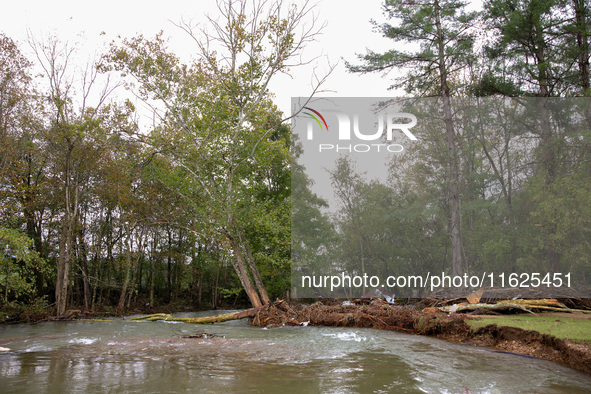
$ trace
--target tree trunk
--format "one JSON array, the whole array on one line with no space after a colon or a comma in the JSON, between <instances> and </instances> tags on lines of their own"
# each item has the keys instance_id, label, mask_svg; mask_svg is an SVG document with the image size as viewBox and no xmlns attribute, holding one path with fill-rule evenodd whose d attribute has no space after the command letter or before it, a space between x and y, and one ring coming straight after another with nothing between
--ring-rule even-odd
<instances>
[{"instance_id":1,"label":"tree trunk","mask_svg":"<svg viewBox=\"0 0 591 394\"><path fill-rule=\"evenodd\" d=\"M235 262L233 265L240 280L242 285L246 292L253 307L256 308L263 306L260 299L248 273L247 267L244 260L240 246L236 239L228 234L229 239L234 252Z\"/></svg>"},{"instance_id":2,"label":"tree trunk","mask_svg":"<svg viewBox=\"0 0 591 394\"><path fill-rule=\"evenodd\" d=\"M8 296L9 288L10 268L10 263L7 263L6 265L5 276L6 279L5 284L4 303L5 306L8 306Z\"/></svg>"},{"instance_id":3,"label":"tree trunk","mask_svg":"<svg viewBox=\"0 0 591 394\"><path fill-rule=\"evenodd\" d=\"M92 294L91 285L89 279L89 273L87 257L86 245L84 241L84 235L82 230L77 232L78 237L79 253L78 259L80 271L82 275L83 289L83 301L85 310L89 311L91 307L91 300Z\"/></svg>"},{"instance_id":4,"label":"tree trunk","mask_svg":"<svg viewBox=\"0 0 591 394\"><path fill-rule=\"evenodd\" d=\"M140 254L142 250L142 244L143 230L138 236L138 243L137 254L135 259L132 258L132 244L131 239L133 231L135 225L134 223L129 231L127 238L127 264L125 277L120 297L118 304L118 310L123 310L125 304L128 287L134 282L135 274L134 268L137 264L139 262ZM133 277L130 277L132 273L133 271ZM132 290L130 288L130 293Z\"/></svg>"},{"instance_id":5,"label":"tree trunk","mask_svg":"<svg viewBox=\"0 0 591 394\"><path fill-rule=\"evenodd\" d=\"M128 310L130 308L132 300L134 293L136 290L135 283L136 285L136 279L139 263L139 250L138 252L138 256L134 262L131 268L132 275L131 277L129 289L128 293L127 306Z\"/></svg>"},{"instance_id":6,"label":"tree trunk","mask_svg":"<svg viewBox=\"0 0 591 394\"><path fill-rule=\"evenodd\" d=\"M265 288L261 277L253 257L250 248L246 239L243 233L239 231L240 240L246 256L246 259L253 275L254 280L260 297L263 304L269 304L270 300Z\"/></svg>"},{"instance_id":7,"label":"tree trunk","mask_svg":"<svg viewBox=\"0 0 591 394\"><path fill-rule=\"evenodd\" d=\"M154 288L155 284L156 264L156 260L155 253L158 243L158 230L155 228L154 233L153 243L151 253L151 268L150 291L150 307L154 307Z\"/></svg>"},{"instance_id":8,"label":"tree trunk","mask_svg":"<svg viewBox=\"0 0 591 394\"><path fill-rule=\"evenodd\" d=\"M97 289L98 291L100 281L101 281L103 263L99 264L99 259L98 252L95 252L95 254L93 260L93 277L96 278L95 282L95 286L92 286L91 311L92 310L94 310L97 294ZM100 243L99 246L100 248Z\"/></svg>"},{"instance_id":9,"label":"tree trunk","mask_svg":"<svg viewBox=\"0 0 591 394\"><path fill-rule=\"evenodd\" d=\"M120 311L122 311L124 307L125 303L125 299L127 292L127 288L129 283L130 277L131 263L131 259L127 257L127 264L124 281L122 287L120 296L117 308Z\"/></svg>"},{"instance_id":10,"label":"tree trunk","mask_svg":"<svg viewBox=\"0 0 591 394\"><path fill-rule=\"evenodd\" d=\"M70 263L69 252L69 242L68 238L69 234L67 221L69 220L66 217L66 222L62 224L62 226L59 243L59 252L57 270L57 278L55 291L56 305L56 311L58 315L63 315L66 310L67 301Z\"/></svg>"},{"instance_id":11,"label":"tree trunk","mask_svg":"<svg viewBox=\"0 0 591 394\"><path fill-rule=\"evenodd\" d=\"M450 169L449 170L449 184L451 219L450 230L452 245L452 272L454 276L463 275L462 262L462 243L460 231L461 222L460 205L459 178L458 162L455 139L455 132L453 122L450 97L450 90L447 81L447 69L445 61L445 45L443 31L441 23L441 9L437 0L434 5L435 20L438 38L438 56L440 79L440 93L443 99L444 120L446 129L447 143Z\"/></svg>"},{"instance_id":12,"label":"tree trunk","mask_svg":"<svg viewBox=\"0 0 591 394\"><path fill-rule=\"evenodd\" d=\"M542 138L541 139L542 171L544 176L546 189L548 193L555 193L552 186L556 179L557 171L556 148L554 142L554 138L550 123L550 117L548 109L546 105L546 98L540 98L539 107L539 112ZM556 273L562 272L561 265L561 254L556 248L552 241L555 237L557 229L555 224L547 224L544 228L546 241L547 239L546 254L547 268L549 272Z\"/></svg>"},{"instance_id":13,"label":"tree trunk","mask_svg":"<svg viewBox=\"0 0 591 394\"><path fill-rule=\"evenodd\" d=\"M200 306L202 302L202 294L203 284L204 274L204 270L201 270L199 281L198 290L197 302L197 306Z\"/></svg>"},{"instance_id":14,"label":"tree trunk","mask_svg":"<svg viewBox=\"0 0 591 394\"><path fill-rule=\"evenodd\" d=\"M216 268L216 270L215 279L212 291L212 301L213 309L217 309L218 305L219 297L219 281L221 268L221 264L219 260L218 259L218 264Z\"/></svg>"},{"instance_id":15,"label":"tree trunk","mask_svg":"<svg viewBox=\"0 0 591 394\"><path fill-rule=\"evenodd\" d=\"M167 298L168 302L172 302L172 237L171 230L167 229L168 236L168 240L167 263Z\"/></svg>"},{"instance_id":16,"label":"tree trunk","mask_svg":"<svg viewBox=\"0 0 591 394\"><path fill-rule=\"evenodd\" d=\"M590 62L589 60L590 54L588 38L588 25L587 27L588 10L586 6L586 0L573 0L575 13L576 29L576 35L578 51L578 61L581 89L582 87L584 97L591 97L590 74ZM587 120L591 128L591 119L588 117L591 115L588 110L586 113Z\"/></svg>"}]
</instances>

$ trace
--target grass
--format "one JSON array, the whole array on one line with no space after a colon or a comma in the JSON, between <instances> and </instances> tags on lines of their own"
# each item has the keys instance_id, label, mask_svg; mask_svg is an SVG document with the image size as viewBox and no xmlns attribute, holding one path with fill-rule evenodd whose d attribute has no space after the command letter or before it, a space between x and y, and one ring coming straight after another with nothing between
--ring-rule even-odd
<instances>
[{"instance_id":1,"label":"grass","mask_svg":"<svg viewBox=\"0 0 591 394\"><path fill-rule=\"evenodd\" d=\"M478 320L467 320L467 323L474 329L490 324L496 324L499 326L505 326L518 327L527 330L532 330L551 335L565 339L570 339L577 343L586 342L591 345L591 319L588 319L551 316L541 316L516 315L512 316L492 317L483 317Z\"/></svg>"}]
</instances>

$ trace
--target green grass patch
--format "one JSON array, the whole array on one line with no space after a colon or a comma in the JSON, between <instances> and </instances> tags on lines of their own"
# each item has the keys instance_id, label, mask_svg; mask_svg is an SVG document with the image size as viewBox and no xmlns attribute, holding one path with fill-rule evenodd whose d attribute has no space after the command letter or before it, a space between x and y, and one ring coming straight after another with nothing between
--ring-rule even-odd
<instances>
[{"instance_id":1,"label":"green grass patch","mask_svg":"<svg viewBox=\"0 0 591 394\"><path fill-rule=\"evenodd\" d=\"M591 319L571 318L567 317L545 316L513 315L514 316L491 317L484 317L477 320L467 320L468 324L475 329L491 324L496 324L499 326L505 326L518 327L527 330L532 330L551 335L561 338L570 339L577 343L584 341L591 344Z\"/></svg>"}]
</instances>

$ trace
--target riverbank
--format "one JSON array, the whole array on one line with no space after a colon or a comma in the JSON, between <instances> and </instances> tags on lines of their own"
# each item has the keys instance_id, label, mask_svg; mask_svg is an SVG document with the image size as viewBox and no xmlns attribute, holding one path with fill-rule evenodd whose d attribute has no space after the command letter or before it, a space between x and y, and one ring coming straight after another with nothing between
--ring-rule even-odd
<instances>
[{"instance_id":1,"label":"riverbank","mask_svg":"<svg viewBox=\"0 0 591 394\"><path fill-rule=\"evenodd\" d=\"M175 313L198 312L211 309L207 309L185 306L175 303L159 305L154 307L146 305L133 307L120 312L111 307L106 307L98 308L93 311L84 311L83 308L77 309L71 309L61 316L54 315L53 306L49 305L26 305L19 307L0 307L0 324L35 323L45 321L82 319L94 319L108 317L122 317L132 314L145 314L162 313L171 314ZM233 306L228 306L229 309L234 309Z\"/></svg>"},{"instance_id":2,"label":"riverbank","mask_svg":"<svg viewBox=\"0 0 591 394\"><path fill-rule=\"evenodd\" d=\"M354 327L395 330L420 335L434 336L438 338L457 343L488 348L494 351L509 352L527 356L551 360L591 374L591 345L583 341L576 343L569 339L522 328L489 324L479 327L476 323L480 317L451 313L426 313L416 309L379 303L373 303L369 305L324 305L321 301L311 305L291 304L283 303L256 314L252 321L254 326L273 327L296 325Z\"/></svg>"}]
</instances>

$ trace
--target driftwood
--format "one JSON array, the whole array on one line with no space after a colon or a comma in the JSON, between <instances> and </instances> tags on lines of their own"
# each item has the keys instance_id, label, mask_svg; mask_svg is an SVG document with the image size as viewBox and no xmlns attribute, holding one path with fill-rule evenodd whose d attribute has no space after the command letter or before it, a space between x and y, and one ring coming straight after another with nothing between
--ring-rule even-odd
<instances>
[{"instance_id":1,"label":"driftwood","mask_svg":"<svg viewBox=\"0 0 591 394\"><path fill-rule=\"evenodd\" d=\"M533 313L532 309L556 311L569 312L569 313L576 312L591 314L590 310L571 309L554 299L528 300L518 299L516 300L511 300L499 301L495 304L478 303L468 304L463 304L440 307L438 309L445 312L450 312L471 311L479 309L485 309L495 311L513 309L518 309L529 313Z\"/></svg>"},{"instance_id":2,"label":"driftwood","mask_svg":"<svg viewBox=\"0 0 591 394\"><path fill-rule=\"evenodd\" d=\"M517 309L532 313L534 313L523 305L510 303L505 303L490 304L480 303L459 305L455 304L450 306L439 307L438 309L445 312L453 312L470 311L480 309L484 309L496 311L503 310L513 309Z\"/></svg>"},{"instance_id":3,"label":"driftwood","mask_svg":"<svg viewBox=\"0 0 591 394\"><path fill-rule=\"evenodd\" d=\"M197 334L182 336L179 338L188 339L204 339L219 338L224 338L224 336L222 335L210 333L199 333Z\"/></svg>"},{"instance_id":4,"label":"driftwood","mask_svg":"<svg viewBox=\"0 0 591 394\"><path fill-rule=\"evenodd\" d=\"M252 308L247 310L219 315L196 318L178 317L172 317L171 315L162 313L130 318L127 320L136 321L175 321L194 324L202 324L217 323L250 317L254 317L257 313L267 309L272 306L278 306L285 301L279 301L256 308Z\"/></svg>"}]
</instances>

